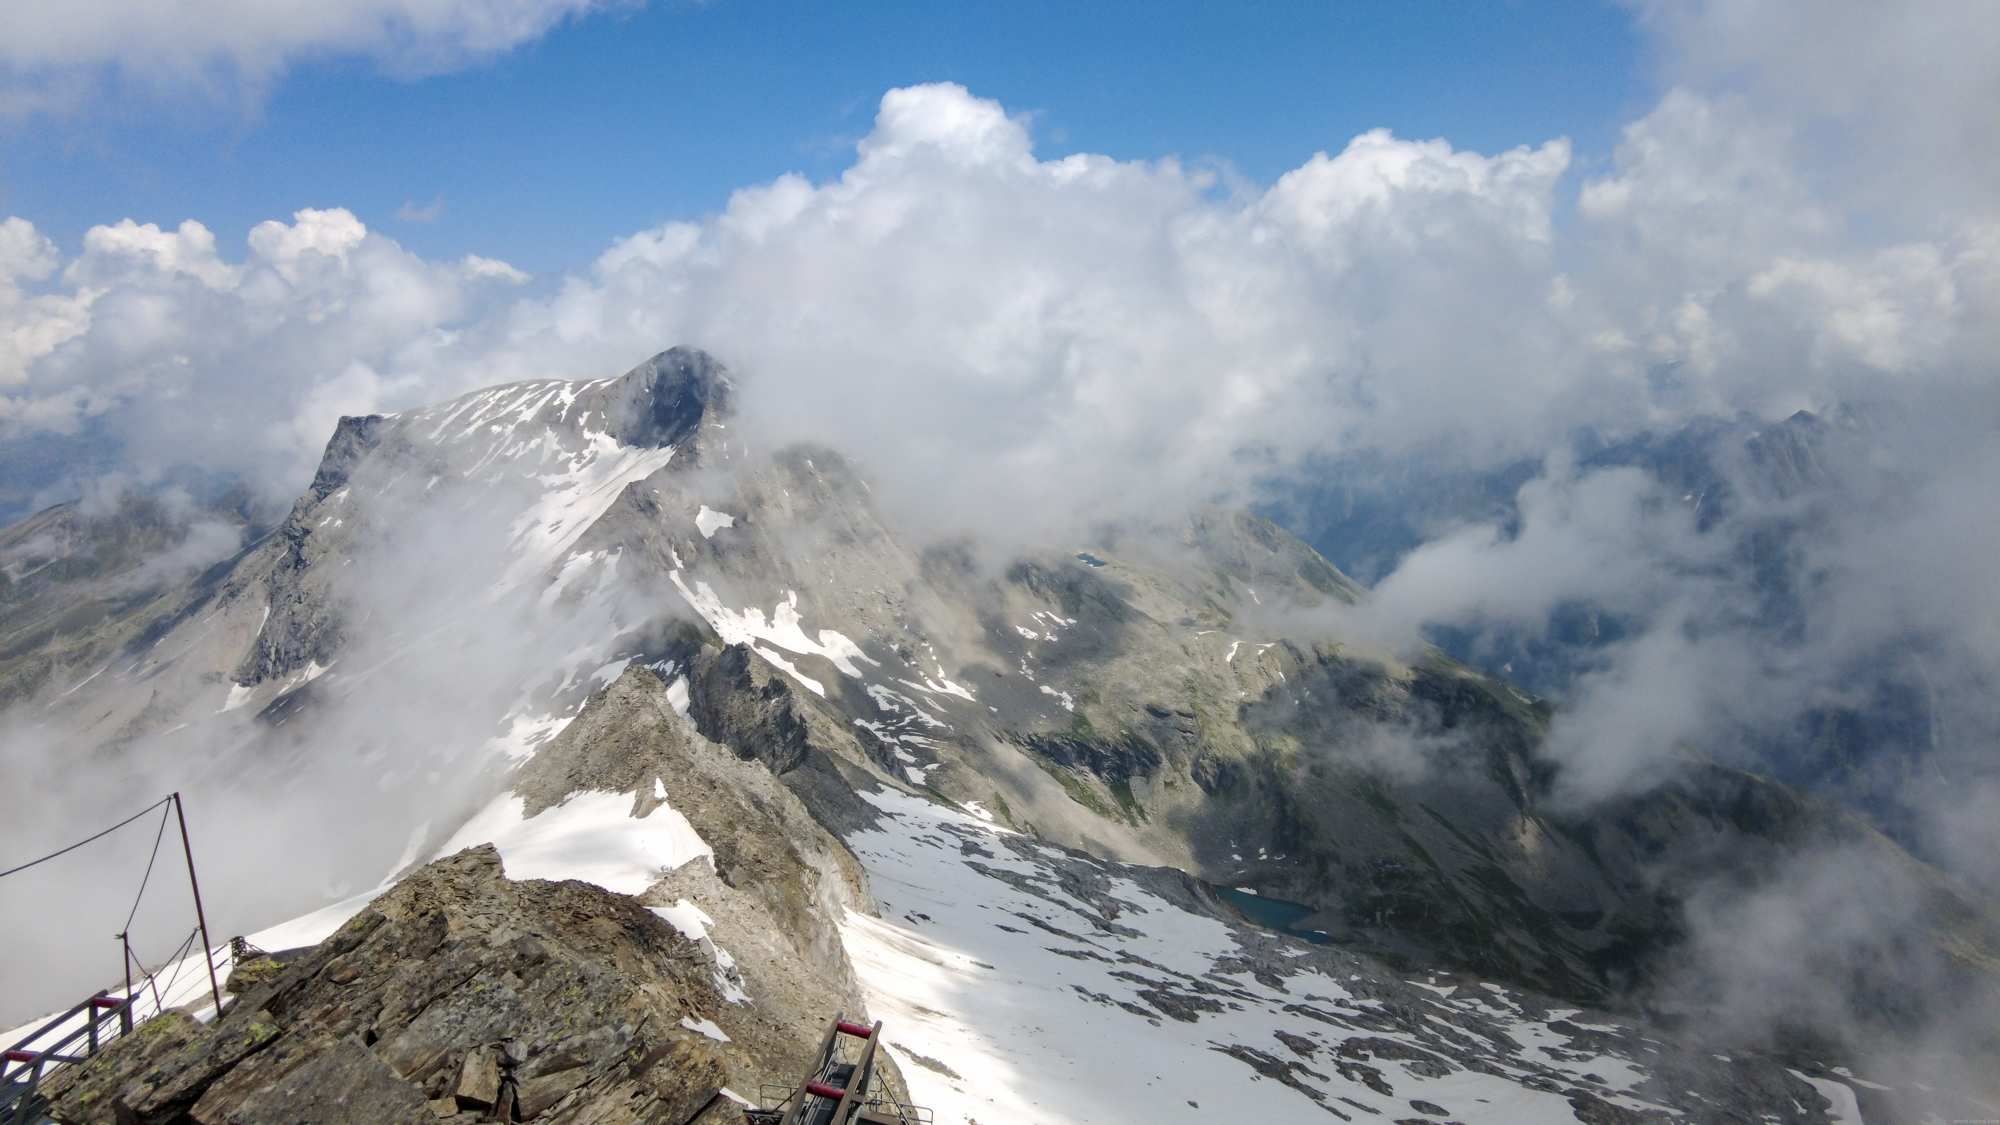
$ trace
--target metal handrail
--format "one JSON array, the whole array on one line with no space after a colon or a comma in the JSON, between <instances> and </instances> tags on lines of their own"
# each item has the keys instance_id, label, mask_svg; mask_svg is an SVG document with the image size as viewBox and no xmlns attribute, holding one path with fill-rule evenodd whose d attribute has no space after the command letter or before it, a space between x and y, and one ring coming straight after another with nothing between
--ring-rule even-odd
<instances>
[{"instance_id":1,"label":"metal handrail","mask_svg":"<svg viewBox=\"0 0 2000 1125\"><path fill-rule=\"evenodd\" d=\"M0 1125L25 1125L41 1112L37 1102L37 1090L46 1068L91 1057L115 1036L128 1033L133 1029L132 1010L137 994L114 998L105 989L51 1020L0 1054L0 1091L16 1087L12 1104L0 1107ZM84 1022L53 1042L36 1050L28 1047L81 1014ZM101 1025L115 1017L118 1031L110 1035L101 1034ZM62 1053L80 1039L84 1040L82 1054Z\"/></svg>"},{"instance_id":2,"label":"metal handrail","mask_svg":"<svg viewBox=\"0 0 2000 1125\"><path fill-rule=\"evenodd\" d=\"M871 1092L862 1108L875 1115L893 1117L907 1125L933 1125L933 1111L928 1108L899 1102L879 1092ZM754 1115L747 1114L751 1119L782 1120L783 1114L793 1106L795 1090L792 1086L764 1083L759 1087L757 1108Z\"/></svg>"}]
</instances>

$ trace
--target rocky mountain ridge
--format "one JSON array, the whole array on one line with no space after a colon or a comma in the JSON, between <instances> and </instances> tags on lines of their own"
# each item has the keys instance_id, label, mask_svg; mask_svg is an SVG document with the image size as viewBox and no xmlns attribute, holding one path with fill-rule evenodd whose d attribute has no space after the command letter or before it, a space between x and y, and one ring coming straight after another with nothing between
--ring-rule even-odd
<instances>
[{"instance_id":1,"label":"rocky mountain ridge","mask_svg":"<svg viewBox=\"0 0 2000 1125\"><path fill-rule=\"evenodd\" d=\"M201 612L127 651L131 662L44 706L78 746L129 747L199 722L212 745L313 752L434 650L395 619L440 600L541 640L456 723L479 736L411 755L407 778L447 766L503 791L411 835L411 858L493 841L512 875L590 869L591 881L687 920L720 991L743 990L755 1018L722 1032L779 1059L828 1007L885 1003L884 975L922 971L880 926L924 925L875 906L909 899L880 875L934 845L973 857L992 833L1029 869L983 878L1073 911L1094 901L1081 872L1139 863L1304 906L1294 937L1262 938L1232 922L1235 948L1267 940L1329 980L1365 960L1370 981L1457 971L1505 987L1516 1024L1553 1005L1637 1007L1677 946L1688 895L1719 875L1754 880L1773 857L1833 846L1862 850L1903 874L1922 902L1906 952L1927 976L1984 996L2000 976L2000 929L1989 906L1834 807L1762 778L1699 762L1655 790L1580 811L1551 800L1554 767L1539 756L1549 705L1433 649L1399 656L1340 638L1337 612L1366 593L1276 524L1223 510L1032 554L993 574L961 544L912 545L874 505L863 473L835 450L799 447L753 458L729 437L729 376L707 355L676 348L615 381L516 383L402 415L342 421L318 477L277 533L190 596ZM1263 997L1216 994L1124 968L1075 1002L1195 1024L1228 1010L1309 1019ZM1213 1048L1319 1107L1344 1114L1300 1073L1318 1057L1263 1026L1264 1039ZM1794 1098L1805 1121L1826 1115L1772 1056L1750 1095L1717 1075L1687 1080L1748 1122ZM1629 1081L1580 1100L1616 1113L1688 1112L1635 1045ZM450 562L387 600L377 559L434 558L433 538ZM1504 1044L1484 1063L1512 1088L1570 1081L1511 1063ZM918 1086L960 1072L912 1043L902 1051ZM1213 921L1229 909L1184 888L1160 900ZM1421 1018L1375 1029L1406 1033L1422 1080ZM927 827L909 800L959 819ZM1582 1120L1625 1119L1571 1098ZM1315 952L1300 936L1333 941L1339 954ZM1628 1045L1666 1032L1632 1025ZM1095 906L1103 934L1125 924ZM1059 957L1096 961L1086 942ZM1674 1065L1701 1073L1700 1049ZM1021 889L1051 879L1063 896Z\"/></svg>"}]
</instances>

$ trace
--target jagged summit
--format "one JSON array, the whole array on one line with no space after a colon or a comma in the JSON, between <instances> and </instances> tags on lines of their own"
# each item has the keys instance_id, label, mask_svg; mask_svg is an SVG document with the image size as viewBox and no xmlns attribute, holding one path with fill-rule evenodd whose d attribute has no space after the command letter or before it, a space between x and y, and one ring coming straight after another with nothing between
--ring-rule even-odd
<instances>
[{"instance_id":1,"label":"jagged summit","mask_svg":"<svg viewBox=\"0 0 2000 1125\"><path fill-rule=\"evenodd\" d=\"M630 482L671 465L683 469L702 462L703 434L729 413L732 387L726 368L702 351L681 346L656 355L616 379L589 381L536 380L498 386L398 414L341 418L316 477L246 580L264 585L270 610L254 647L231 675L242 689L308 675L330 666L346 634L346 613L327 559L344 568L373 545L403 537L413 527L450 519L467 545L468 578L488 564L500 564L488 580L518 585L554 563ZM475 502L483 517L472 520L463 513Z\"/></svg>"},{"instance_id":2,"label":"jagged summit","mask_svg":"<svg viewBox=\"0 0 2000 1125\"><path fill-rule=\"evenodd\" d=\"M607 429L625 445L660 449L672 446L695 434L704 421L729 416L734 387L725 368L702 350L681 346L658 354L612 382L612 403L607 408L612 423Z\"/></svg>"},{"instance_id":3,"label":"jagged summit","mask_svg":"<svg viewBox=\"0 0 2000 1125\"><path fill-rule=\"evenodd\" d=\"M616 379L586 381L532 380L486 388L446 402L391 415L346 416L339 420L307 496L323 498L340 488L360 463L385 444L401 444L405 453L469 446L480 454L477 462L517 456L539 439L558 432L606 436L620 446L642 449L669 449L695 436L703 424L729 415L733 388L726 368L700 349L677 347L654 356Z\"/></svg>"}]
</instances>

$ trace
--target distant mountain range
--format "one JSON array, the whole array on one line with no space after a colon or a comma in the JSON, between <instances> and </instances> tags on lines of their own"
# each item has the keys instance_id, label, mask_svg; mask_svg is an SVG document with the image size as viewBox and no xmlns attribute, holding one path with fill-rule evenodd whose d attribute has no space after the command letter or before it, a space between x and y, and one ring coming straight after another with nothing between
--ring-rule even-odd
<instances>
[{"instance_id":1,"label":"distant mountain range","mask_svg":"<svg viewBox=\"0 0 2000 1125\"><path fill-rule=\"evenodd\" d=\"M1940 1016L1938 1004L2000 997L2000 911L1851 812L1844 763L1877 753L1908 713L1831 714L1780 753L1778 778L1719 765L1691 746L1671 777L1638 793L1585 805L1558 800L1559 768L1540 751L1558 705L1469 661L1481 656L1546 691L1617 627L1586 607L1497 660L1463 636L1399 653L1340 635L1337 610L1370 597L1328 557L1378 575L1430 525L1473 517L1501 520L1522 472L1411 483L1334 481L1302 501L1312 545L1254 513L1207 507L990 564L971 543L913 543L874 505L869 481L840 451L806 446L751 453L732 437L730 375L705 353L675 348L615 380L520 382L398 415L342 419L310 488L274 528L230 503L179 511L145 499L49 509L0 533L0 697L52 735L52 755L108 771L125 755L182 756L213 778L351 758L353 806L381 809L362 850L410 841L392 876L489 840L509 865L728 915L707 956L748 965L746 1004L786 1005L807 978L824 1000L894 1011L940 1041L897 1040L911 1095L973 1118L980 1081L1007 1084L1002 1063L1118 1034L1172 1075L1231 1082L1246 1108L1465 1120L1836 1120L1855 1106L1872 1124L1949 1104L1879 1067L1871 1046ZM1777 1041L1706 1025L1689 912L1821 852L1888 873L1912 906L1890 937L1901 960L1861 979L1824 979L1829 1011L1872 1011L1874 1023L1793 1026ZM1636 465L1684 490L1704 527L1724 531L1741 475L1711 461L1732 447L1774 490L1810 490L1826 421L1803 414L1753 437L1733 427L1595 449L1590 463ZM615 849L675 809L709 850L715 885L675 862L665 885L608 886L574 847L534 869L536 828ZM792 1012L730 1066L736 1083L814 1032ZM956 957L996 974L906 995L898 981ZM1086 1084L1023 1072L1019 1087L1075 1101ZM576 819L591 794L618 794L619 824ZM1769 574L1771 629L1783 629L1788 575ZM839 892L798 888L848 863ZM1108 1119L1041 1103L1049 1121ZM1275 902L1261 929L1235 906ZM747 951L760 929L788 940Z\"/></svg>"}]
</instances>

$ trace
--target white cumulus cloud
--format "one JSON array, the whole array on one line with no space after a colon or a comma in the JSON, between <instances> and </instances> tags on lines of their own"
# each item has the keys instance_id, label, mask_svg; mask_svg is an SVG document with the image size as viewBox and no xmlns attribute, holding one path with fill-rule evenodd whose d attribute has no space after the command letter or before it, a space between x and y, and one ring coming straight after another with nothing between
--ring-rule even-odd
<instances>
[{"instance_id":1,"label":"white cumulus cloud","mask_svg":"<svg viewBox=\"0 0 2000 1125\"><path fill-rule=\"evenodd\" d=\"M220 82L238 82L255 93L296 60L342 54L372 57L393 73L412 75L449 70L536 39L566 19L636 0L193 0L168 4L143 0L0 0L0 107L19 112L60 107L88 89L95 76L107 72L167 87L211 87Z\"/></svg>"},{"instance_id":2,"label":"white cumulus cloud","mask_svg":"<svg viewBox=\"0 0 2000 1125\"><path fill-rule=\"evenodd\" d=\"M849 170L826 183L789 175L739 191L716 217L635 232L550 289L522 297L517 270L484 258L428 263L336 208L257 226L239 259L194 221L173 232L127 222L93 229L66 266L24 221L7 224L1 428L15 440L87 442L144 479L188 467L247 476L282 502L304 484L337 415L401 408L528 376L607 377L674 343L709 348L742 376L740 430L754 447L819 440L860 458L885 502L924 534L972 533L1000 552L1027 541L1077 540L1107 521L1152 518L1190 500L1271 501L1330 465L1379 458L1425 473L1546 462L1513 499L1513 522L1433 527L1350 626L1391 638L1445 625L1499 636L1587 600L1630 630L1582 672L1555 746L1597 790L1648 777L1686 741L1715 745L1718 721L1767 731L1844 693L1843 670L1893 639L1924 635L1953 657L1962 700L2000 661L1973 626L1993 620L2000 598L1978 571L1941 566L1925 599L1883 598L1909 568L1885 544L1927 557L1957 519L2000 523L1966 459L1985 440L1980 403L2000 347L2000 210L1965 204L1924 228L1852 233L1842 198L1796 162L1799 125L1750 92L1674 90L1629 129L1612 165L1569 189L1566 141L1488 155L1374 130L1309 160L1260 192L1169 160L1037 159L1028 127L997 104L950 84L891 90ZM1841 403L1895 405L1874 464L1850 473L1853 499L1810 514L1798 499L1747 494L1727 537L1702 533L1684 498L1635 470L1580 467L1566 450L1583 430L1613 441L1708 418L1762 424ZM1811 612L1781 644L1763 630L1755 568L1732 554L1765 518L1817 528L1789 564L1821 584ZM1915 612L1941 596L1961 606L1947 621Z\"/></svg>"},{"instance_id":3,"label":"white cumulus cloud","mask_svg":"<svg viewBox=\"0 0 2000 1125\"><path fill-rule=\"evenodd\" d=\"M1769 118L1802 126L1814 166L1853 201L1918 217L1993 203L2000 186L2000 78L2000 5L1956 0L1640 0L1634 5L1659 36L1669 76L1694 86L1740 93Z\"/></svg>"},{"instance_id":4,"label":"white cumulus cloud","mask_svg":"<svg viewBox=\"0 0 2000 1125\"><path fill-rule=\"evenodd\" d=\"M506 293L526 277L503 262L471 256L457 263L424 262L338 209L298 211L292 223L264 222L249 233L247 254L238 262L222 256L213 233L192 219L171 231L129 220L88 230L82 254L56 273L56 251L22 219L0 227L0 429L17 440L75 435L80 442L110 442L120 468L152 480L173 469L244 476L281 496L310 473L332 424L343 413L365 413L461 389L431 356L459 340L457 325L483 298ZM22 284L46 280L41 293ZM58 491L82 484L56 481Z\"/></svg>"}]
</instances>

